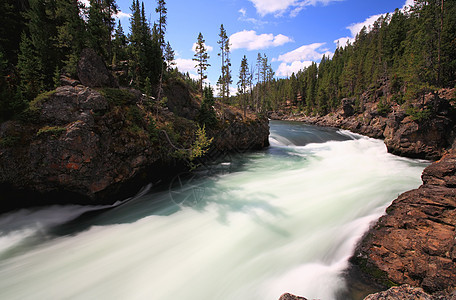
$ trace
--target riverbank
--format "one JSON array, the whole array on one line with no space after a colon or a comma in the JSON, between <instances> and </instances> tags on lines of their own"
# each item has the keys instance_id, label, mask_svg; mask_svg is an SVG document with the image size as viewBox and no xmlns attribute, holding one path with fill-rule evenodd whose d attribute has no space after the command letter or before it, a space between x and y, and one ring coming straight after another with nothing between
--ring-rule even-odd
<instances>
[{"instance_id":1,"label":"riverbank","mask_svg":"<svg viewBox=\"0 0 456 300\"><path fill-rule=\"evenodd\" d=\"M346 129L370 137L384 140L389 152L401 156L433 160L439 159L451 148L455 147L456 131L455 127L456 116L455 99L456 89L443 89L437 92L424 95L422 100L418 101L410 107L395 105L386 110L379 109L379 101L364 102L362 112L357 112L361 109L356 108L354 99L343 99L341 107L335 112L321 116L309 116L302 113L293 113L289 111L273 112L269 114L269 118L276 120L300 121L308 124Z\"/></svg>"},{"instance_id":2,"label":"riverbank","mask_svg":"<svg viewBox=\"0 0 456 300\"><path fill-rule=\"evenodd\" d=\"M456 196L455 192L456 182L456 150L454 110L450 101L454 96L454 89L426 95L423 100L422 111L432 107L433 111L428 117L419 119L406 113L402 107L393 107L392 111L380 115L377 103L367 103L363 114L356 114L352 102L347 99L343 102L343 107L336 113L318 117L309 117L302 114L294 114L274 113L269 115L273 119L300 121L310 124L341 128L372 137L384 140L389 152L403 156L438 160L424 170L422 176L423 183L419 188L400 195L386 210L386 214L375 223L360 242L351 260L356 265L370 278L384 286L408 284L423 288L425 292L436 295L447 295L442 299L448 299L456 288Z\"/></svg>"},{"instance_id":3,"label":"riverbank","mask_svg":"<svg viewBox=\"0 0 456 300\"><path fill-rule=\"evenodd\" d=\"M270 147L263 150L223 157L215 163L202 166L191 173L180 174L170 184L157 186L131 200L100 211L91 211L74 219L74 213L98 208L90 206L55 206L22 210L1 216L0 223L9 233L0 236L0 276L0 299L25 299L24 295L38 295L42 298L70 298L82 295L87 298L108 297L163 299L277 299L286 290L315 299L350 299L345 292L344 270L357 241L397 194L419 186L421 173L427 164L387 154L382 142L330 128L325 128L292 122L270 122ZM70 253L61 249L74 249Z\"/></svg>"},{"instance_id":4,"label":"riverbank","mask_svg":"<svg viewBox=\"0 0 456 300\"><path fill-rule=\"evenodd\" d=\"M120 88L99 57L90 50L80 60L79 77L83 82L62 75L61 86L52 91L39 95L18 118L0 124L0 213L18 208L56 204L77 204L90 205L111 204L132 196L146 184L167 181L179 173L198 165L202 156L209 150L212 158L234 150L245 151L264 148L269 145L268 138L269 133L268 120L251 114L245 116L234 108L219 103L213 109L214 121L206 129L200 116L201 100L180 78L171 79L164 83L164 97L159 101L134 89Z\"/></svg>"}]
</instances>

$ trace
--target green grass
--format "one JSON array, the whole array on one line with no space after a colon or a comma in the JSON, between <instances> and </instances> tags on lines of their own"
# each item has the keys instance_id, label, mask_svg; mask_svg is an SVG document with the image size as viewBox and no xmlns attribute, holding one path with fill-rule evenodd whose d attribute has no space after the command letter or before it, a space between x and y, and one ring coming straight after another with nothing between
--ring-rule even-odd
<instances>
[{"instance_id":1,"label":"green grass","mask_svg":"<svg viewBox=\"0 0 456 300\"><path fill-rule=\"evenodd\" d=\"M64 132L66 132L66 128L65 127L55 126L45 126L41 128L40 128L37 133L36 136L42 136L49 135L53 137L57 137Z\"/></svg>"}]
</instances>

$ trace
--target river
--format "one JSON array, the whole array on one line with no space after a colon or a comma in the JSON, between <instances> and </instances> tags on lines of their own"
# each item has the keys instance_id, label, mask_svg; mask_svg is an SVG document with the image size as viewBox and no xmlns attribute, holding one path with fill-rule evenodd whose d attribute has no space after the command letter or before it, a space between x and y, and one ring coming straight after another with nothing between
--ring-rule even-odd
<instances>
[{"instance_id":1,"label":"river","mask_svg":"<svg viewBox=\"0 0 456 300\"><path fill-rule=\"evenodd\" d=\"M138 299L161 300L175 299L198 300L277 300L282 293L289 292L311 299L330 299L346 298L349 284L344 272L357 242L372 222L379 218L387 206L401 193L421 185L420 174L428 163L389 155L382 141L363 137L346 131L317 127L291 122L271 121L270 148L261 151L234 155L220 155L216 163L202 166L193 173L181 174L168 183L154 187L148 186L133 198L112 206L52 206L33 209L24 209L0 215L0 299Z\"/></svg>"}]
</instances>

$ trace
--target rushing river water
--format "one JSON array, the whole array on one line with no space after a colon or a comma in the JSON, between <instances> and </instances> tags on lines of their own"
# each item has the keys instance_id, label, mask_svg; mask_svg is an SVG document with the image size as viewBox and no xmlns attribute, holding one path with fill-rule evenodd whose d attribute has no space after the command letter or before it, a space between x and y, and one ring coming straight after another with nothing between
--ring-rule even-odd
<instances>
[{"instance_id":1,"label":"rushing river water","mask_svg":"<svg viewBox=\"0 0 456 300\"><path fill-rule=\"evenodd\" d=\"M202 167L192 174L181 174L170 183L144 191L131 200L111 207L55 206L36 209L25 209L0 216L0 299L138 299L161 300L175 299L198 300L277 300L282 293L290 292L312 299L337 299L347 286L343 272L358 240L398 194L421 185L420 174L427 163L393 156L387 153L383 142L332 129L314 127L297 123L272 121L271 126L270 147L263 151L234 156L220 157L218 163Z\"/></svg>"}]
</instances>

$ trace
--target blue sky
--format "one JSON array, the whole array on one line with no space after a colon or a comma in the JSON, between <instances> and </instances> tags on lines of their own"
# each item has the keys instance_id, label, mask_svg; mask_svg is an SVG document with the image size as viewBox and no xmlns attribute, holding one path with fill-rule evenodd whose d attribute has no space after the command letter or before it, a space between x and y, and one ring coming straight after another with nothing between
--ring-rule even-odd
<instances>
[{"instance_id":1,"label":"blue sky","mask_svg":"<svg viewBox=\"0 0 456 300\"><path fill-rule=\"evenodd\" d=\"M217 54L219 50L217 42L221 24L223 24L230 39L233 83L231 89L235 92L241 58L246 54L250 66L254 64L258 53L266 54L277 77L286 77L309 65L312 61L319 62L323 54L330 55L335 51L338 39L341 44L354 37L364 25L370 25L382 14L392 12L396 9L413 4L413 0L255 0L200 0L186 1L167 0L168 18L166 37L175 51L177 65L180 71L196 75L194 68L192 45L196 42L199 31L204 35L209 51L211 65L208 70L208 83L215 85L220 74L221 61ZM116 0L122 12L119 16L124 28L128 33L131 0ZM152 22L158 20L155 12L156 0L144 1L148 19Z\"/></svg>"}]
</instances>

